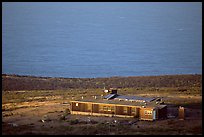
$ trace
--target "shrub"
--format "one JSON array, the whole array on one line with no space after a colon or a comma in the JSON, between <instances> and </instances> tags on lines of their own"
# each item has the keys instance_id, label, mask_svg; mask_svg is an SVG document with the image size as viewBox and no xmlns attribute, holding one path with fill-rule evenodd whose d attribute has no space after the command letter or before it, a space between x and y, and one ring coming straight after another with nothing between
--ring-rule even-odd
<instances>
[{"instance_id":1,"label":"shrub","mask_svg":"<svg viewBox=\"0 0 204 137\"><path fill-rule=\"evenodd\" d=\"M65 114L64 116L63 114L60 118L60 120L66 120Z\"/></svg>"},{"instance_id":2,"label":"shrub","mask_svg":"<svg viewBox=\"0 0 204 137\"><path fill-rule=\"evenodd\" d=\"M67 115L71 114L70 109L66 108L68 109L65 109L65 115Z\"/></svg>"},{"instance_id":3,"label":"shrub","mask_svg":"<svg viewBox=\"0 0 204 137\"><path fill-rule=\"evenodd\" d=\"M79 120L77 119L73 120L71 120L70 123L72 125L80 123L79 122Z\"/></svg>"}]
</instances>

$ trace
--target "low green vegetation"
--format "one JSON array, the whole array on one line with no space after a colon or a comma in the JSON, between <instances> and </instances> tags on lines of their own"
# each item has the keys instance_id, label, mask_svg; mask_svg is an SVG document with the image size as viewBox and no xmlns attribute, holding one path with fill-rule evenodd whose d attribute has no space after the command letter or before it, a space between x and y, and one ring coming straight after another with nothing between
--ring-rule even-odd
<instances>
[{"instance_id":1,"label":"low green vegetation","mask_svg":"<svg viewBox=\"0 0 204 137\"><path fill-rule=\"evenodd\" d=\"M150 76L120 77L98 78L62 78L40 77L26 76L10 75L2 74L2 87L3 91L29 90L60 90L75 89L79 88L86 89L94 88L95 89L99 88L100 89L105 87L106 88L112 87L119 88L149 88L154 87L152 88L171 87L183 88L196 87L202 87L202 75L172 75L154 76Z\"/></svg>"}]
</instances>

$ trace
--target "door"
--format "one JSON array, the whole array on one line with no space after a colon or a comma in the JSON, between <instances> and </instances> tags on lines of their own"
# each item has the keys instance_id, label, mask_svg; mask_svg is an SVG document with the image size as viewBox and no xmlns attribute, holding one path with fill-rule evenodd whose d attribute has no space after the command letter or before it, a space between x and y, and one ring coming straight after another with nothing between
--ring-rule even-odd
<instances>
[{"instance_id":1,"label":"door","mask_svg":"<svg viewBox=\"0 0 204 137\"><path fill-rule=\"evenodd\" d=\"M153 110L153 120L156 120L156 110Z\"/></svg>"}]
</instances>

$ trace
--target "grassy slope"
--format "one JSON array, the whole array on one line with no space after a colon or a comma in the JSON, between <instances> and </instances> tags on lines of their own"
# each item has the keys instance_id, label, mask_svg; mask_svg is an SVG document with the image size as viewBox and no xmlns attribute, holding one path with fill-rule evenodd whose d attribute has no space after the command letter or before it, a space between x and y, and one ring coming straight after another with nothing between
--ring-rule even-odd
<instances>
[{"instance_id":1,"label":"grassy slope","mask_svg":"<svg viewBox=\"0 0 204 137\"><path fill-rule=\"evenodd\" d=\"M3 103L28 101L41 100L45 100L46 97L56 96L60 96L62 101L63 100L71 99L74 95L74 99L88 96L98 95L102 94L102 89L105 87L117 87L119 94L134 95L167 97L165 101L171 104L195 104L199 103L200 105L201 100L196 98L200 98L196 96L202 95L202 75L178 75L156 76L130 77L121 77L99 78L58 78L38 77L26 76L6 75L2 75L2 87L3 91L16 91L20 90L27 91L22 93L14 92L16 93L6 92L2 92L2 99ZM179 99L175 98L176 95ZM34 99L28 99L30 98L36 98ZM39 99L36 97L40 97Z\"/></svg>"},{"instance_id":2,"label":"grassy slope","mask_svg":"<svg viewBox=\"0 0 204 137\"><path fill-rule=\"evenodd\" d=\"M122 88L128 88L149 87L175 87L180 88L180 90L185 90L186 88L193 87L202 87L202 75L174 75L152 76L148 76L126 77L120 77L98 78L60 78L42 77L26 76L10 75L2 74L2 89L3 91L24 90L57 90L55 89L61 90L73 88L85 88L83 89L92 88L102 88L106 87L107 88L111 87Z\"/></svg>"}]
</instances>

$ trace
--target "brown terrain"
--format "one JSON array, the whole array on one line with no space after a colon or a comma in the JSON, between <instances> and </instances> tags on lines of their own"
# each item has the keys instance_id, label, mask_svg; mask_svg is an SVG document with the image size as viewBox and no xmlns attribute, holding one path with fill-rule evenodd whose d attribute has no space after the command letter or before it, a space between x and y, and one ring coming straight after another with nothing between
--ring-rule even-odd
<instances>
[{"instance_id":1,"label":"brown terrain","mask_svg":"<svg viewBox=\"0 0 204 137\"><path fill-rule=\"evenodd\" d=\"M202 135L202 75L175 75L153 76L129 77L92 78L59 78L43 77L23 76L2 74L2 135L74 135L78 134L81 135ZM120 94L149 97L161 97L166 105L168 106L168 118L163 120L153 121L138 121L133 118L101 117L93 116L71 115L69 111L69 101L77 99L83 96L89 98L95 95L101 95L104 88L109 88L111 87L118 88L119 95ZM185 109L185 120L178 120L178 107L182 105Z\"/></svg>"}]
</instances>

